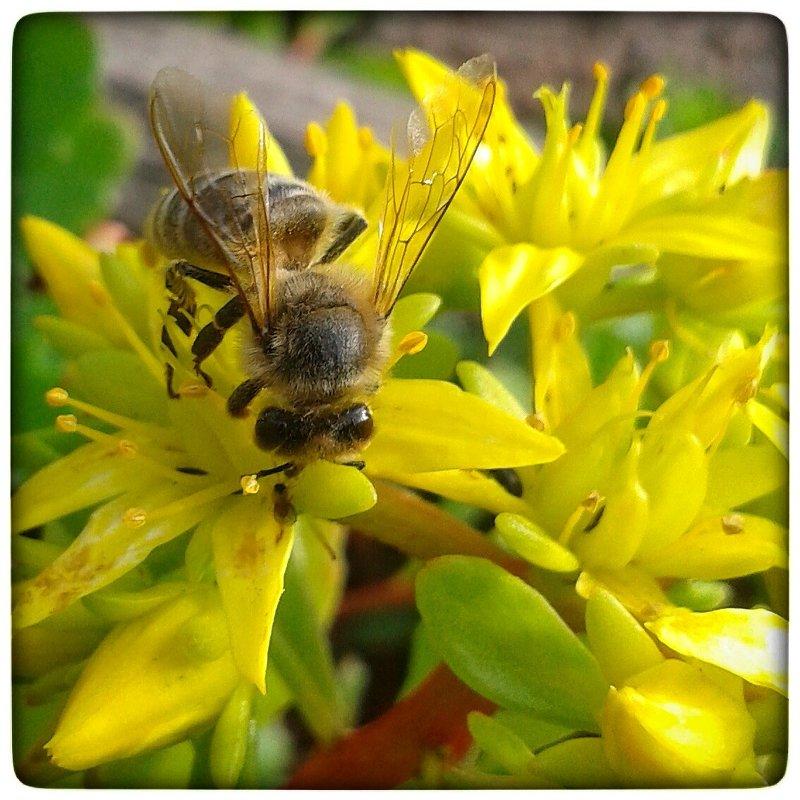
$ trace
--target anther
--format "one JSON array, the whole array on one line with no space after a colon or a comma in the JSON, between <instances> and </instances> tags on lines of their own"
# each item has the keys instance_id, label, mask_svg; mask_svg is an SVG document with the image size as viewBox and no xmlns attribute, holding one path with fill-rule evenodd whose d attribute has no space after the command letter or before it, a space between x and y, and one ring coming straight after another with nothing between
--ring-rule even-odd
<instances>
[{"instance_id":1,"label":"anther","mask_svg":"<svg viewBox=\"0 0 800 800\"><path fill-rule=\"evenodd\" d=\"M45 392L45 399L47 404L52 407L60 407L68 404L69 400L69 395L67 391L59 387L55 387Z\"/></svg>"},{"instance_id":2,"label":"anther","mask_svg":"<svg viewBox=\"0 0 800 800\"><path fill-rule=\"evenodd\" d=\"M666 100L662 98L657 101L654 106L652 112L652 117L653 122L659 122L665 115L667 110L668 104Z\"/></svg>"},{"instance_id":3,"label":"anther","mask_svg":"<svg viewBox=\"0 0 800 800\"><path fill-rule=\"evenodd\" d=\"M599 505L604 499L597 490L593 490L581 501L581 506L590 513L594 513L597 509Z\"/></svg>"},{"instance_id":4,"label":"anther","mask_svg":"<svg viewBox=\"0 0 800 800\"><path fill-rule=\"evenodd\" d=\"M240 483L243 494L254 494L258 493L260 486L256 477L254 474L249 474L241 477Z\"/></svg>"},{"instance_id":5,"label":"anther","mask_svg":"<svg viewBox=\"0 0 800 800\"><path fill-rule=\"evenodd\" d=\"M721 518L721 523L724 533L728 535L733 535L741 533L744 529L744 519L740 514L732 513L726 515Z\"/></svg>"},{"instance_id":6,"label":"anther","mask_svg":"<svg viewBox=\"0 0 800 800\"><path fill-rule=\"evenodd\" d=\"M576 327L576 320L574 314L571 312L566 312L558 319L554 327L554 336L557 340L562 341L568 339L574 334Z\"/></svg>"},{"instance_id":7,"label":"anther","mask_svg":"<svg viewBox=\"0 0 800 800\"><path fill-rule=\"evenodd\" d=\"M77 419L75 415L71 414L65 414L57 416L55 423L56 429L61 432L71 433L77 431Z\"/></svg>"},{"instance_id":8,"label":"anther","mask_svg":"<svg viewBox=\"0 0 800 800\"><path fill-rule=\"evenodd\" d=\"M125 439L120 439L117 445L117 449L119 454L126 458L132 458L139 454L138 446L132 441Z\"/></svg>"},{"instance_id":9,"label":"anther","mask_svg":"<svg viewBox=\"0 0 800 800\"><path fill-rule=\"evenodd\" d=\"M581 123L577 123L572 126L569 132L568 137L568 145L571 147L575 145L580 137L583 130L583 126Z\"/></svg>"},{"instance_id":10,"label":"anther","mask_svg":"<svg viewBox=\"0 0 800 800\"><path fill-rule=\"evenodd\" d=\"M740 386L736 392L734 398L737 403L744 405L752 399L756 395L758 388L758 383L757 379L750 379Z\"/></svg>"},{"instance_id":11,"label":"anther","mask_svg":"<svg viewBox=\"0 0 800 800\"><path fill-rule=\"evenodd\" d=\"M103 285L99 282L95 280L91 280L88 285L89 293L94 302L100 305L106 305L109 298L108 293Z\"/></svg>"},{"instance_id":12,"label":"anther","mask_svg":"<svg viewBox=\"0 0 800 800\"><path fill-rule=\"evenodd\" d=\"M130 528L138 528L143 526L148 518L144 509L132 507L126 510L123 515L122 520L124 525Z\"/></svg>"},{"instance_id":13,"label":"anther","mask_svg":"<svg viewBox=\"0 0 800 800\"><path fill-rule=\"evenodd\" d=\"M670 355L670 345L669 340L656 340L650 345L649 354L651 360L656 363L662 363L668 359Z\"/></svg>"},{"instance_id":14,"label":"anther","mask_svg":"<svg viewBox=\"0 0 800 800\"><path fill-rule=\"evenodd\" d=\"M654 99L660 95L663 90L665 83L665 79L660 74L653 74L645 79L640 85L640 91L649 99Z\"/></svg>"},{"instance_id":15,"label":"anther","mask_svg":"<svg viewBox=\"0 0 800 800\"><path fill-rule=\"evenodd\" d=\"M609 68L603 61L598 61L594 63L592 70L594 79L597 81L606 81L609 77Z\"/></svg>"},{"instance_id":16,"label":"anther","mask_svg":"<svg viewBox=\"0 0 800 800\"><path fill-rule=\"evenodd\" d=\"M414 331L405 335L398 345L398 350L402 353L409 355L417 354L424 349L428 342L428 338L427 334L421 331Z\"/></svg>"},{"instance_id":17,"label":"anther","mask_svg":"<svg viewBox=\"0 0 800 800\"><path fill-rule=\"evenodd\" d=\"M541 414L537 413L531 413L526 419L526 423L531 427L538 431L544 432L546 428L545 421Z\"/></svg>"},{"instance_id":18,"label":"anther","mask_svg":"<svg viewBox=\"0 0 800 800\"><path fill-rule=\"evenodd\" d=\"M190 397L202 397L208 394L208 387L203 384L192 382L183 384L178 390L178 392L181 396Z\"/></svg>"}]
</instances>

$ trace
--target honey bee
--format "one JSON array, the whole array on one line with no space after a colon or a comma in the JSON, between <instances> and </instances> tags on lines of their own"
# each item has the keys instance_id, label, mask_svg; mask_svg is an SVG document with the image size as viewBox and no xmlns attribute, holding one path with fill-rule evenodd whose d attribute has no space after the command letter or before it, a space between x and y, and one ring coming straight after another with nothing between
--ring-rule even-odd
<instances>
[{"instance_id":1,"label":"honey bee","mask_svg":"<svg viewBox=\"0 0 800 800\"><path fill-rule=\"evenodd\" d=\"M158 200L147 225L153 247L172 260L164 278L170 297L169 314L188 337L196 307L190 279L231 295L209 324L199 330L192 344L196 372L211 384L201 365L240 319L248 323L241 351L246 378L228 397L229 414L242 417L263 388L278 400L257 413L254 434L257 446L291 460L275 469L297 469L316 458L363 466L356 458L374 435L369 397L376 392L389 356L390 313L429 240L462 183L490 119L496 91L494 64L485 56L466 63L452 79L454 83L413 115L408 125L410 152L403 160L391 151L373 273L335 260L366 228L366 220L357 210L339 205L305 182L267 173L268 134L263 119L257 118L257 150L250 165L236 165L238 127L231 128L232 98L210 91L189 74L170 67L159 72L150 91L150 118L153 134L176 187ZM175 349L165 326L161 342L175 354ZM172 397L172 366L167 366L167 387Z\"/></svg>"}]
</instances>

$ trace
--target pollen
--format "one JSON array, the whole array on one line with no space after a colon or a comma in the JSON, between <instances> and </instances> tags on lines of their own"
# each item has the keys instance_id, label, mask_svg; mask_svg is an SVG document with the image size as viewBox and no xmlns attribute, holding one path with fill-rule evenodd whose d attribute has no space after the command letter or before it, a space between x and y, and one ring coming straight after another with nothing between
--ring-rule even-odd
<instances>
[{"instance_id":1,"label":"pollen","mask_svg":"<svg viewBox=\"0 0 800 800\"><path fill-rule=\"evenodd\" d=\"M55 423L56 429L61 432L70 433L77 431L78 424L76 416L72 414L65 414L57 416Z\"/></svg>"},{"instance_id":2,"label":"pollen","mask_svg":"<svg viewBox=\"0 0 800 800\"><path fill-rule=\"evenodd\" d=\"M428 338L427 334L421 331L412 331L404 336L398 345L398 349L402 354L411 355L421 352L426 346L428 342Z\"/></svg>"},{"instance_id":3,"label":"pollen","mask_svg":"<svg viewBox=\"0 0 800 800\"><path fill-rule=\"evenodd\" d=\"M734 513L725 515L721 519L722 530L728 535L735 535L743 532L744 528L744 518L739 514Z\"/></svg>"},{"instance_id":4,"label":"pollen","mask_svg":"<svg viewBox=\"0 0 800 800\"><path fill-rule=\"evenodd\" d=\"M735 394L735 401L742 405L744 405L750 401L756 394L758 390L758 379L749 379L739 387Z\"/></svg>"},{"instance_id":5,"label":"pollen","mask_svg":"<svg viewBox=\"0 0 800 800\"><path fill-rule=\"evenodd\" d=\"M59 387L55 387L45 392L45 400L48 405L52 407L60 407L68 404L69 400L69 395L67 391Z\"/></svg>"},{"instance_id":6,"label":"pollen","mask_svg":"<svg viewBox=\"0 0 800 800\"><path fill-rule=\"evenodd\" d=\"M141 508L133 507L125 511L122 518L123 524L127 527L135 529L143 526L147 520L147 516L145 510Z\"/></svg>"},{"instance_id":7,"label":"pollen","mask_svg":"<svg viewBox=\"0 0 800 800\"><path fill-rule=\"evenodd\" d=\"M259 482L254 474L242 476L240 483L242 491L245 494L250 495L258 493L260 488Z\"/></svg>"}]
</instances>

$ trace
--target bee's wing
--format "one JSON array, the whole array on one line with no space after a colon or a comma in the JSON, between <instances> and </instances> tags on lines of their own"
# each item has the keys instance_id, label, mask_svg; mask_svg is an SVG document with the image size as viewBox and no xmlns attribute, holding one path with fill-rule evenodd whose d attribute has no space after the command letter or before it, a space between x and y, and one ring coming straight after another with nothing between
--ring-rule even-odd
<instances>
[{"instance_id":1,"label":"bee's wing","mask_svg":"<svg viewBox=\"0 0 800 800\"><path fill-rule=\"evenodd\" d=\"M270 324L273 293L274 266L270 235L266 169L268 133L262 119L253 111L249 112L257 119L248 118L232 97L210 90L190 74L175 68L164 68L157 74L150 91L150 120L154 136L177 188L217 248L237 291L244 300L251 323L259 331ZM242 283L241 269L248 273L250 284L258 299L258 307L254 308ZM208 178L221 173L233 174L232 180L217 184ZM251 163L239 165L237 154L246 152ZM246 143L242 141L246 134L252 140Z\"/></svg>"},{"instance_id":2,"label":"bee's wing","mask_svg":"<svg viewBox=\"0 0 800 800\"><path fill-rule=\"evenodd\" d=\"M374 278L374 302L377 311L385 316L390 312L429 240L460 186L480 143L490 118L496 91L495 63L486 55L466 62L434 95L423 100L423 108L411 115L408 127L409 157L407 161L399 161L393 148L385 190L386 194Z\"/></svg>"}]
</instances>

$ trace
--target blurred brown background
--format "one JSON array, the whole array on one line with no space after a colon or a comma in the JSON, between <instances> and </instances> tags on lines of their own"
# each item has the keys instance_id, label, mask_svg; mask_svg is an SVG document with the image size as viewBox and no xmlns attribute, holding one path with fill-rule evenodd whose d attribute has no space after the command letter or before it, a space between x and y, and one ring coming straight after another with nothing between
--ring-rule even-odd
<instances>
[{"instance_id":1,"label":"blurred brown background","mask_svg":"<svg viewBox=\"0 0 800 800\"><path fill-rule=\"evenodd\" d=\"M763 99L774 109L778 134L772 156L779 163L785 162L786 38L782 23L774 17L756 14L684 13L396 12L274 12L239 14L109 14L85 16L97 39L108 98L128 110L139 138L139 160L133 177L119 195L118 216L135 231L164 177L145 124L146 90L156 71L164 65L178 65L223 88L246 89L258 103L297 169L305 169L302 136L307 121L326 119L337 99L349 100L362 123L373 126L379 136L386 137L393 121L401 120L411 105L390 55L393 48L419 46L454 66L483 51L494 54L518 115L535 136L540 132L540 108L530 95L540 84L571 80L573 115L583 115L592 90L591 65L600 58L611 67L613 79L608 107L608 126L618 125L626 96L645 75L658 71L666 74L672 108L662 132L680 128L686 114L720 115L753 96Z\"/></svg>"}]
</instances>

